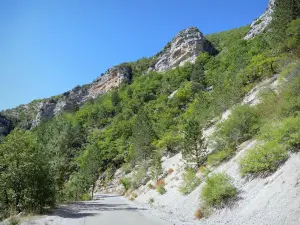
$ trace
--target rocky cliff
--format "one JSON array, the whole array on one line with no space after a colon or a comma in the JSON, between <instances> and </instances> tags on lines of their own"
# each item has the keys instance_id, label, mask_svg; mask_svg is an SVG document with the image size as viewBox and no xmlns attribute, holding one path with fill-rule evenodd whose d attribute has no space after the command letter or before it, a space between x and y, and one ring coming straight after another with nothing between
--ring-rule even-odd
<instances>
[{"instance_id":1,"label":"rocky cliff","mask_svg":"<svg viewBox=\"0 0 300 225\"><path fill-rule=\"evenodd\" d=\"M251 29L245 37L245 38L243 39L248 40L252 38L266 30L266 29L271 22L272 20L272 14L274 10L275 2L275 0L269 0L268 6L265 12L257 19L253 21L251 25L250 24Z\"/></svg>"},{"instance_id":2,"label":"rocky cliff","mask_svg":"<svg viewBox=\"0 0 300 225\"><path fill-rule=\"evenodd\" d=\"M187 62L194 62L196 58L200 52L207 52L212 55L218 54L216 50L209 41L205 39L204 35L200 32L198 28L194 27L190 27L180 32L174 37L172 41L167 44L161 53L158 54L158 61L149 70L154 70L160 72L168 70L178 66L180 66Z\"/></svg>"},{"instance_id":3,"label":"rocky cliff","mask_svg":"<svg viewBox=\"0 0 300 225\"><path fill-rule=\"evenodd\" d=\"M46 120L62 112L69 111L74 111L89 99L93 99L110 90L117 87L122 83L129 83L132 81L133 73L132 64L128 63L128 64L126 63L110 68L91 83L83 86L78 86L71 90L60 95L19 106L13 109L1 112L8 118L20 127L27 129L30 129L38 125L41 121ZM165 71L182 65L186 62L194 62L197 56L201 52L207 52L213 55L217 54L216 50L213 46L196 27L190 27L180 32L166 45L164 49L152 58L154 63L149 64L148 72L153 70L159 72ZM2 129L6 131L8 130L4 122L3 121Z\"/></svg>"}]
</instances>

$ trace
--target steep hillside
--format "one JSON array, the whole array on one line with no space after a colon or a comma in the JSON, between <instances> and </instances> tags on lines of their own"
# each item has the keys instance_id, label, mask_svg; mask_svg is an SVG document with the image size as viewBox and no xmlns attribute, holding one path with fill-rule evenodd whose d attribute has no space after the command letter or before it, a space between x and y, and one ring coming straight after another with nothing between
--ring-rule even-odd
<instances>
[{"instance_id":1,"label":"steep hillside","mask_svg":"<svg viewBox=\"0 0 300 225\"><path fill-rule=\"evenodd\" d=\"M265 31L248 39L244 39L252 27L248 26L205 36L195 26L182 31L160 52L151 58L144 58L132 63L124 63L108 70L90 84L76 88L61 95L23 105L11 110L1 111L0 127L2 136L0 146L0 217L6 217L23 212L39 212L63 202L92 199L96 191L120 192L133 201L148 203L159 209L163 216L179 224L195 222L194 216L203 224L225 223L222 218L228 223L251 223L250 218L256 223L267 224L276 211L276 224L282 224L286 215L280 213L280 209L293 210L285 205L284 196L291 201L298 191L296 165L299 150L300 72L299 60L300 56L300 5L293 0L277 0L273 9L272 20ZM284 222L295 224L295 217L292 212ZM253 209L257 203L262 213ZM291 195L284 191L277 193L280 188L286 189ZM282 171L284 183L279 183ZM284 177L292 170L291 178Z\"/></svg>"},{"instance_id":2,"label":"steep hillside","mask_svg":"<svg viewBox=\"0 0 300 225\"><path fill-rule=\"evenodd\" d=\"M33 128L41 122L49 119L63 112L74 112L87 101L96 98L100 95L107 92L112 89L118 87L122 84L128 84L132 82L133 76L139 73L148 73L151 71L165 71L183 65L187 62L194 62L199 53L203 52L207 52L212 55L214 55L218 52L196 27L191 27L179 32L164 48L161 52L149 59L143 59L133 63L124 63L109 69L90 84L75 87L75 88L60 95L19 106L13 109L0 112L2 114L11 121L10 123L18 127L29 129ZM142 66L144 68L138 68Z\"/></svg>"}]
</instances>

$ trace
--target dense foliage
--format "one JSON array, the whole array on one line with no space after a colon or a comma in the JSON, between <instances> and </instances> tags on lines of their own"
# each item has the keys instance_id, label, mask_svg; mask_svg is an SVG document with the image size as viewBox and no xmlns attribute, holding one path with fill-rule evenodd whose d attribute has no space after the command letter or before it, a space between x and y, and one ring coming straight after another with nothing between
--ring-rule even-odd
<instances>
[{"instance_id":1,"label":"dense foliage","mask_svg":"<svg viewBox=\"0 0 300 225\"><path fill-rule=\"evenodd\" d=\"M201 197L206 205L211 206L216 206L214 207L220 206L230 199L236 196L237 192L236 188L232 185L231 179L228 175L221 173L216 173L207 178L206 183L201 193Z\"/></svg>"}]
</instances>

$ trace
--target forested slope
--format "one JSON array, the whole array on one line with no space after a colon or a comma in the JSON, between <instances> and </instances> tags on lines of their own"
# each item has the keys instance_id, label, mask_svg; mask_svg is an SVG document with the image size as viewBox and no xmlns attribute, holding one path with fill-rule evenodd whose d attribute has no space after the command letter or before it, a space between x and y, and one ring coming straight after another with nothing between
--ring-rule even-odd
<instances>
[{"instance_id":1,"label":"forested slope","mask_svg":"<svg viewBox=\"0 0 300 225\"><path fill-rule=\"evenodd\" d=\"M297 151L299 147L297 123L299 123L300 95L299 69L300 45L300 7L298 1L286 0L277 0L273 21L270 25L271 30L266 30L252 39L243 40L249 30L249 26L205 36L218 52L199 52L195 62L188 62L181 66L161 72L149 69L157 58L143 59L125 65L131 68L132 76L129 82L121 83L95 98L91 98L78 107L73 108L41 122L27 131L24 126L15 126L14 130L0 142L0 216L5 217L16 212L27 211L40 211L61 202L76 200L89 199L99 178L105 184L111 180L116 170L120 168L126 172L137 170L138 177L121 181L128 190L133 190L139 187L144 178L148 177L160 181L162 176L162 156L173 155L181 152L189 168L187 173L187 177L194 177L193 173L204 165L220 163L233 157L239 144L257 135L266 141L264 147L256 149L257 153L251 153L242 161L241 170L243 174L257 174L274 171L288 156L287 151ZM225 111L240 102L246 94L257 84L263 80L274 76L281 73L281 79L289 79L288 86L280 90L280 94L271 92L266 93L262 104L255 108L245 106L236 108L230 119L218 126L216 142L212 154L208 155L205 141L202 136L203 130L209 126ZM208 190L202 197L206 200L207 206L214 207L222 201ZM225 175L207 178L213 187L229 183L230 178ZM230 198L236 194L236 190L229 185L222 197ZM275 162L263 156L274 154ZM163 184L158 182L159 191L163 193ZM260 157L254 160L257 164L253 165L253 157Z\"/></svg>"}]
</instances>

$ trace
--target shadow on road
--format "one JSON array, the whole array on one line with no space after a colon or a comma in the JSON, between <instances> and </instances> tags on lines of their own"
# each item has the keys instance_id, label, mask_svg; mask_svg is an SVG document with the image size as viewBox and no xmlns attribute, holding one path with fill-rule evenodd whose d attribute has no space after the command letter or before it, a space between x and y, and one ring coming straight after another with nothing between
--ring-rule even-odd
<instances>
[{"instance_id":1,"label":"shadow on road","mask_svg":"<svg viewBox=\"0 0 300 225\"><path fill-rule=\"evenodd\" d=\"M96 197L97 201L71 203L60 207L55 210L54 215L57 216L65 218L80 218L93 216L101 214L101 212L110 211L135 211L148 210L144 208L132 207L127 204L110 204L100 203L102 199L107 198L117 197L119 196L100 195Z\"/></svg>"}]
</instances>

